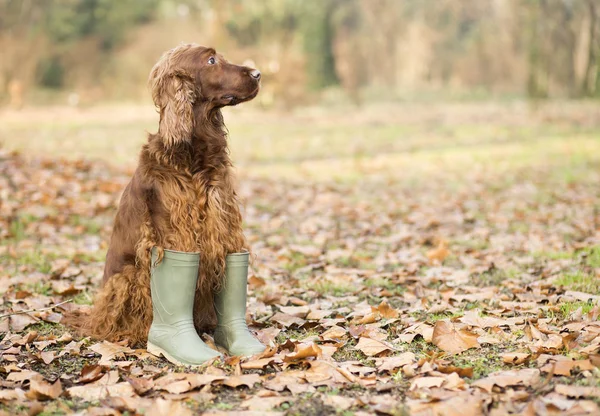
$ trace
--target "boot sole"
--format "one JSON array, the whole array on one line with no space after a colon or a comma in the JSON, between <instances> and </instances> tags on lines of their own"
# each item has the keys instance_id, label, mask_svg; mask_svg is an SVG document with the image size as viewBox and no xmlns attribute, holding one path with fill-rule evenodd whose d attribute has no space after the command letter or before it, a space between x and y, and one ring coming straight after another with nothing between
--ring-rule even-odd
<instances>
[{"instance_id":1,"label":"boot sole","mask_svg":"<svg viewBox=\"0 0 600 416\"><path fill-rule=\"evenodd\" d=\"M148 341L147 346L147 351L151 354L159 358L162 356L167 360L172 363L179 366L194 367L200 367L213 360L209 360L204 363L200 364L190 364L184 363L180 361L175 358L170 354L163 349L155 345Z\"/></svg>"}]
</instances>

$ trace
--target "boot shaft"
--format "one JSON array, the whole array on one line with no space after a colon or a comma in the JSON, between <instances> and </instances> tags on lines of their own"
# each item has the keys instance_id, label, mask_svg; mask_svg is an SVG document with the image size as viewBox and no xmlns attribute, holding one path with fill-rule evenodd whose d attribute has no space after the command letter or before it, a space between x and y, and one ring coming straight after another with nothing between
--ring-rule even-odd
<instances>
[{"instance_id":1,"label":"boot shaft","mask_svg":"<svg viewBox=\"0 0 600 416\"><path fill-rule=\"evenodd\" d=\"M219 318L221 318L220 322L227 321L234 318L245 318L245 314L247 297L247 283L249 259L249 252L229 254L226 258L226 276L221 289L215 296L215 309Z\"/></svg>"},{"instance_id":2,"label":"boot shaft","mask_svg":"<svg viewBox=\"0 0 600 416\"><path fill-rule=\"evenodd\" d=\"M162 261L157 264L158 256L156 246L152 250L151 277L151 290L154 318L154 323L173 323L191 319L197 282L200 258L199 253L189 253L167 250L165 249Z\"/></svg>"}]
</instances>

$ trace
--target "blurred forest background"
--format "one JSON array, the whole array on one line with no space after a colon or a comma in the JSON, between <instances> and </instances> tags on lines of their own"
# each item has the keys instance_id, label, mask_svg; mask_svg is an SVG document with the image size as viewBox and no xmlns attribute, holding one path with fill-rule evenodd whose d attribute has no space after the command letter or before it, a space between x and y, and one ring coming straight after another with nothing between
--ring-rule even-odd
<instances>
[{"instance_id":1,"label":"blurred forest background","mask_svg":"<svg viewBox=\"0 0 600 416\"><path fill-rule=\"evenodd\" d=\"M0 103L14 107L38 104L88 105L101 101L130 101L147 100L146 80L149 70L162 52L184 41L214 46L233 62L254 64L264 72L264 87L259 99L262 106L292 107L329 97L350 99L355 102L427 98L446 94L451 97L490 97L571 98L600 96L600 3L595 0L196 0L0 0Z\"/></svg>"}]
</instances>

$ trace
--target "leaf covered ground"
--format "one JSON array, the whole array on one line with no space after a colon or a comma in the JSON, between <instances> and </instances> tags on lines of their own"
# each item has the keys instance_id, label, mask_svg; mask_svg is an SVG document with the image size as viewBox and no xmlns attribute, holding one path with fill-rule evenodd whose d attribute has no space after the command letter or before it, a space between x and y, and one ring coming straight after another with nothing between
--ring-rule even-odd
<instances>
[{"instance_id":1,"label":"leaf covered ground","mask_svg":"<svg viewBox=\"0 0 600 416\"><path fill-rule=\"evenodd\" d=\"M66 310L88 308L101 279L107 242L120 193L130 178L133 164L113 164L121 125L114 122L99 137L117 137L117 141L92 145L106 148L84 155L61 152L81 140L85 149L85 120L80 114L45 122L38 132L23 115L14 115L0 129L5 146L0 155L0 414L208 414L363 415L498 415L596 414L600 413L600 113L596 105L568 105L531 111L525 107L465 105L367 109L355 112L329 110L244 118L243 111L231 113L232 155L239 163L240 191L245 203L245 223L254 258L250 278L249 323L269 349L261 356L244 359L233 357L196 369L175 367L137 347L83 338L59 322ZM130 121L125 113L123 123L140 127L131 149L137 149L146 122ZM49 152L22 145L28 139L45 143ZM124 159L133 159L137 150L126 150ZM26 149L20 154L8 149Z\"/></svg>"}]
</instances>

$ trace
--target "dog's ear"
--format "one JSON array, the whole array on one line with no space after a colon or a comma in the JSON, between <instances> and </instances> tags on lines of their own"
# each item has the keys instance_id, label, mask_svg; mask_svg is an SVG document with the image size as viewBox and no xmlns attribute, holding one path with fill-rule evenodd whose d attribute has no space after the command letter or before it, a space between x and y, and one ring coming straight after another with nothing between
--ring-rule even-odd
<instances>
[{"instance_id":1,"label":"dog's ear","mask_svg":"<svg viewBox=\"0 0 600 416\"><path fill-rule=\"evenodd\" d=\"M162 56L150 73L149 82L154 102L160 112L159 133L166 145L170 146L180 142L190 140L194 129L194 118L193 107L196 97L195 85L191 76L180 69L173 68L173 50Z\"/></svg>"}]
</instances>

